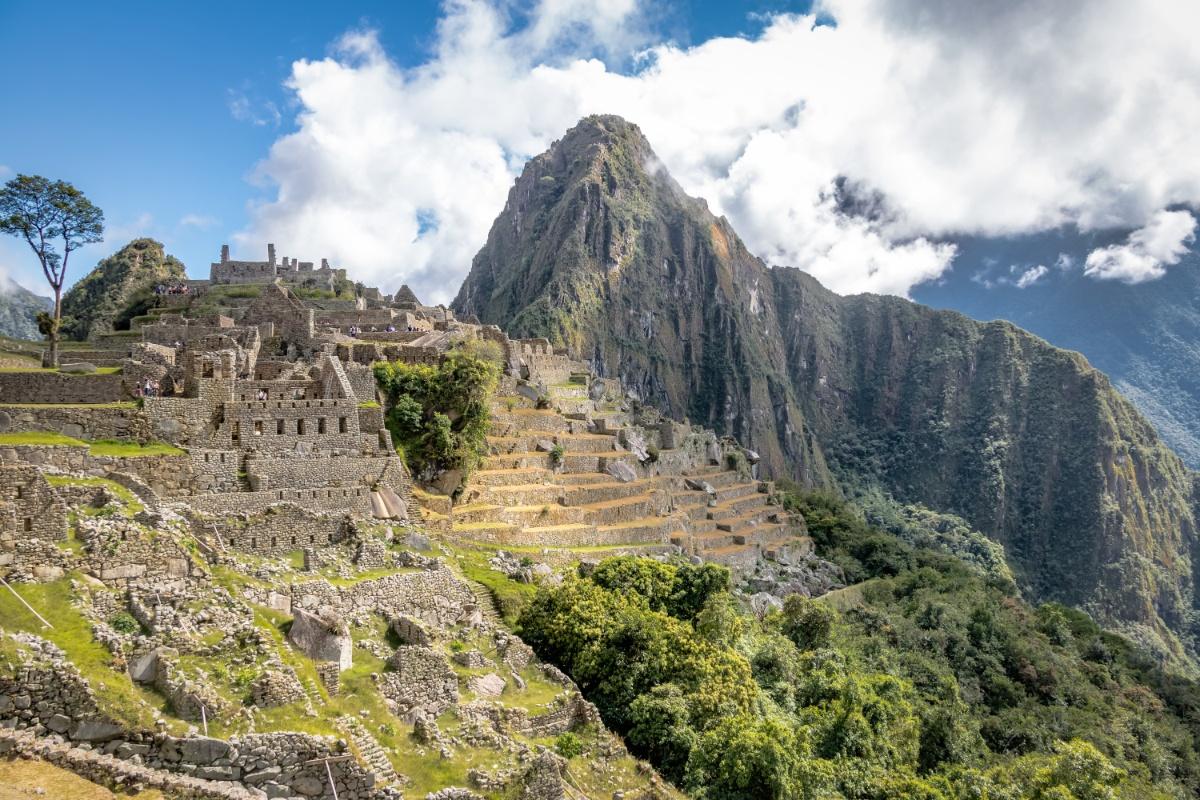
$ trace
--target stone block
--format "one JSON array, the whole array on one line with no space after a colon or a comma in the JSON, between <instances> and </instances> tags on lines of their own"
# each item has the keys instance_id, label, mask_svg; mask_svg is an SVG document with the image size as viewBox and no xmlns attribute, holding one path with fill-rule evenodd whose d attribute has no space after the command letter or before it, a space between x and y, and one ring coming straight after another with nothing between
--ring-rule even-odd
<instances>
[{"instance_id":1,"label":"stone block","mask_svg":"<svg viewBox=\"0 0 1200 800\"><path fill-rule=\"evenodd\" d=\"M352 664L352 640L345 622L330 615L320 616L296 608L293 622L288 635L289 641L308 657L318 661L336 662L341 670L348 669Z\"/></svg>"}]
</instances>

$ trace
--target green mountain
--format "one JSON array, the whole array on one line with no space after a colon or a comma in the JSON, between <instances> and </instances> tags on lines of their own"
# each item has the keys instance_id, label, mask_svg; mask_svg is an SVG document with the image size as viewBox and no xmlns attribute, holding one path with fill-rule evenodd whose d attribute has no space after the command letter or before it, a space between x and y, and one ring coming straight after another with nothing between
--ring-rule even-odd
<instances>
[{"instance_id":1,"label":"green mountain","mask_svg":"<svg viewBox=\"0 0 1200 800\"><path fill-rule=\"evenodd\" d=\"M136 299L139 292L149 291L158 283L186 280L184 263L165 253L163 244L152 239L143 238L134 240L109 257L101 260L93 270L77 282L63 297L63 332L65 337L81 340L114 330L114 324Z\"/></svg>"},{"instance_id":2,"label":"green mountain","mask_svg":"<svg viewBox=\"0 0 1200 800\"><path fill-rule=\"evenodd\" d=\"M1004 546L1020 585L1030 597L1078 606L1163 653L1180 656L1192 648L1197 616L1192 561L1200 557L1194 476L1159 439L1150 424L1081 355L1056 348L1007 322L982 323L892 297L835 295L799 269L769 267L749 252L727 222L712 215L703 201L688 197L665 171L638 128L617 117L588 117L524 168L454 304L455 311L501 325L513 336L545 336L589 359L601 375L619 377L630 392L663 410L733 435L758 452L769 471L809 486L881 487L898 500L956 514Z\"/></svg>"},{"instance_id":3,"label":"green mountain","mask_svg":"<svg viewBox=\"0 0 1200 800\"><path fill-rule=\"evenodd\" d=\"M38 312L51 310L52 302L49 298L37 295L8 278L0 276L0 335L19 339L36 340L41 338L36 321L36 316Z\"/></svg>"}]
</instances>

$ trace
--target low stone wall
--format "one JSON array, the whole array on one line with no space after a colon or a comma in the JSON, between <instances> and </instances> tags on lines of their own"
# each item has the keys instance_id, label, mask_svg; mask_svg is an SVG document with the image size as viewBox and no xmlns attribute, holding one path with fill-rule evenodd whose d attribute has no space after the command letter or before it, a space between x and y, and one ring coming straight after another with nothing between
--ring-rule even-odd
<instances>
[{"instance_id":1,"label":"low stone wall","mask_svg":"<svg viewBox=\"0 0 1200 800\"><path fill-rule=\"evenodd\" d=\"M14 404L0 405L0 432L17 431L38 431L55 432L76 438L96 440L105 439L116 439L146 442L152 439L148 419L134 405L120 406L85 405L72 407L30 405L21 400Z\"/></svg>"},{"instance_id":2,"label":"low stone wall","mask_svg":"<svg viewBox=\"0 0 1200 800\"><path fill-rule=\"evenodd\" d=\"M31 371L27 372L0 372L0 403L24 403L28 404L63 403L108 403L129 399L123 387L124 377L119 374L97 374L77 375L48 371Z\"/></svg>"}]
</instances>

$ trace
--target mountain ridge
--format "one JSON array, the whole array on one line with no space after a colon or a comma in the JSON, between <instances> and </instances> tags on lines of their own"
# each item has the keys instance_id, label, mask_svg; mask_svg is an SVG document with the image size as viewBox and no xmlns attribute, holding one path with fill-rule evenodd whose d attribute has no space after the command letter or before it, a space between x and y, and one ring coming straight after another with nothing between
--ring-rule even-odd
<instances>
[{"instance_id":1,"label":"mountain ridge","mask_svg":"<svg viewBox=\"0 0 1200 800\"><path fill-rule=\"evenodd\" d=\"M1164 446L1148 422L1081 355L1058 349L1007 322L978 323L961 314L876 295L839 297L796 268L770 267L749 252L726 220L715 217L664 172L639 129L615 116L588 117L528 165L514 186L452 307L520 335L544 336L591 361L598 374L619 378L631 395L738 438L760 453L768 470L818 488L861 482L880 485L903 502L920 502L961 516L1006 547L1023 587L1035 597L1083 606L1161 652L1182 653L1178 637L1190 642L1196 617L1192 563L1200 554L1196 530L1195 476Z\"/></svg>"}]
</instances>

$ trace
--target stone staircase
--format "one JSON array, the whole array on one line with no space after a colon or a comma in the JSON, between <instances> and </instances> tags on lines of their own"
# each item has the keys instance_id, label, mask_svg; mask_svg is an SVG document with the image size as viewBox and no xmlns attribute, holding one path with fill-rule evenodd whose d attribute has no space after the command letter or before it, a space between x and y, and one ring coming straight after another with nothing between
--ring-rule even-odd
<instances>
[{"instance_id":1,"label":"stone staircase","mask_svg":"<svg viewBox=\"0 0 1200 800\"><path fill-rule=\"evenodd\" d=\"M483 618L494 626L501 625L501 616L491 593L484 585L473 581L468 581L467 586L475 597L477 606Z\"/></svg>"},{"instance_id":2,"label":"stone staircase","mask_svg":"<svg viewBox=\"0 0 1200 800\"><path fill-rule=\"evenodd\" d=\"M802 527L770 499L771 485L709 463L671 475L640 465L638 459L622 446L622 416L589 399L586 383L552 386L549 397L560 408L537 408L532 400L518 394L497 397L493 402L486 458L452 506L428 507L428 518L457 540L502 547L651 553L675 550L738 567L752 565L761 555L774 556L789 548L800 553L811 547ZM680 463L668 453L658 454L663 463ZM612 467L620 461L630 468Z\"/></svg>"},{"instance_id":3,"label":"stone staircase","mask_svg":"<svg viewBox=\"0 0 1200 800\"><path fill-rule=\"evenodd\" d=\"M378 742L356 718L343 716L338 719L338 726L350 739L361 760L376 775L376 785L393 785L401 782L401 778L394 768L386 753Z\"/></svg>"}]
</instances>

